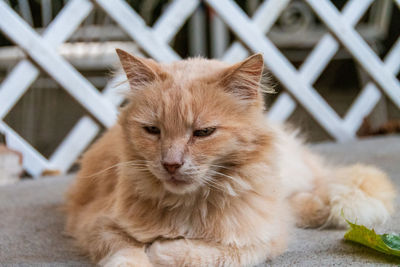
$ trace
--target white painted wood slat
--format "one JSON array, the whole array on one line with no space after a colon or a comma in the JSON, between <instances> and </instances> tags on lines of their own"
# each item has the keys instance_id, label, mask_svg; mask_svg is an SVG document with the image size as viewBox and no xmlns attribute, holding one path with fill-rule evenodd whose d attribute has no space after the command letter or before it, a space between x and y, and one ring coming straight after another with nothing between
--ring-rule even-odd
<instances>
[{"instance_id":1,"label":"white painted wood slat","mask_svg":"<svg viewBox=\"0 0 400 267\"><path fill-rule=\"evenodd\" d=\"M362 123L364 118L370 113L380 99L382 95L381 91L377 87L374 83L370 82L362 89L360 94L347 113L344 119L345 125L350 129L355 132L358 130ZM399 74L400 68L400 37L398 39L386 56L385 55L384 63L388 70L395 75Z\"/></svg>"},{"instance_id":2,"label":"white painted wood slat","mask_svg":"<svg viewBox=\"0 0 400 267\"><path fill-rule=\"evenodd\" d=\"M0 2L0 17L3 17L0 21L0 28L6 35L23 49L40 65L64 88L79 102L104 125L109 126L113 124L116 118L116 112L114 107L108 102L103 100L95 88L75 69L61 57L57 54L53 47L35 33L23 20L16 16L13 10L7 6L4 2Z\"/></svg>"},{"instance_id":3,"label":"white painted wood slat","mask_svg":"<svg viewBox=\"0 0 400 267\"><path fill-rule=\"evenodd\" d=\"M243 11L232 2L225 0L206 0L221 16L231 28L253 51L263 52L265 62L277 77L296 98L328 132L338 140L343 141L353 137L354 134L349 132L343 126L339 117L320 95L316 93L310 87L297 73L293 66L290 63L268 39L256 28L254 23L250 21Z\"/></svg>"},{"instance_id":4,"label":"white painted wood slat","mask_svg":"<svg viewBox=\"0 0 400 267\"><path fill-rule=\"evenodd\" d=\"M253 17L254 24L264 33L268 32L276 21L281 13L287 6L290 0L269 0L262 3L255 13ZM249 51L239 42L235 41L227 50L221 60L233 63L242 60L249 55Z\"/></svg>"},{"instance_id":5,"label":"white painted wood slat","mask_svg":"<svg viewBox=\"0 0 400 267\"><path fill-rule=\"evenodd\" d=\"M92 9L92 5L89 1L75 0L71 0L46 29L43 33L43 38L53 46L57 46L64 42L82 22ZM15 104L18 100L25 92L37 77L40 73L35 66L28 60L23 60L17 64L17 65L7 77L0 86L0 120L4 117ZM7 101L2 101L3 99Z\"/></svg>"},{"instance_id":6,"label":"white painted wood slat","mask_svg":"<svg viewBox=\"0 0 400 267\"><path fill-rule=\"evenodd\" d=\"M152 57L159 61L165 62L169 62L177 60L180 58L174 50L154 35L152 30L147 26L142 18L135 12L132 9L127 3L121 0L95 0L95 2L105 10L126 32L130 37L134 40Z\"/></svg>"},{"instance_id":7,"label":"white painted wood slat","mask_svg":"<svg viewBox=\"0 0 400 267\"><path fill-rule=\"evenodd\" d=\"M67 39L86 17L92 9L92 5L89 1L73 0L66 5L43 33L43 38L54 46L58 46ZM37 77L39 73L38 69L28 60L21 60L7 77L0 86L0 120L4 117ZM60 162L64 163L59 165L51 163L43 164L44 157L26 142L22 142L23 139L8 127L2 127L8 139L8 146L19 151L23 154L24 164L25 168L35 177L40 175L43 169L52 167L64 170L61 166L65 165L67 161L65 158ZM70 155L75 155L71 153Z\"/></svg>"},{"instance_id":8,"label":"white painted wood slat","mask_svg":"<svg viewBox=\"0 0 400 267\"><path fill-rule=\"evenodd\" d=\"M331 60L339 48L338 42L332 37L330 33L326 33L317 44L304 62L300 67L300 72L302 76L308 80L310 84L314 83ZM345 22L353 26L355 25L366 11L373 1L374 0L351 0L344 6L343 10L343 14L341 16Z\"/></svg>"},{"instance_id":9,"label":"white painted wood slat","mask_svg":"<svg viewBox=\"0 0 400 267\"><path fill-rule=\"evenodd\" d=\"M339 45L335 39L327 32L320 40L300 67L299 72L303 79L311 86L316 80L332 59L339 47ZM296 103L284 91L278 98L272 107L271 106L269 117L273 118L279 114L278 121L282 122L289 118L289 117L295 109ZM365 12L372 2L372 0L352 0L347 2L343 9L343 13L342 18L352 25L355 25L357 22Z\"/></svg>"},{"instance_id":10,"label":"white painted wood slat","mask_svg":"<svg viewBox=\"0 0 400 267\"><path fill-rule=\"evenodd\" d=\"M356 31L340 17L339 13L332 3L331 3L326 0L306 0L315 11L320 18L328 27L332 32L351 53L358 62L362 65L364 70L369 74L371 78L375 80L384 91L400 109L400 85L396 78L386 68L378 57L369 47Z\"/></svg>"},{"instance_id":11,"label":"white painted wood slat","mask_svg":"<svg viewBox=\"0 0 400 267\"><path fill-rule=\"evenodd\" d=\"M392 70L393 73L398 73L400 70L400 38L398 38L395 43L392 47L390 52L389 52L387 57L385 60L385 65L386 65L388 69Z\"/></svg>"},{"instance_id":12,"label":"white painted wood slat","mask_svg":"<svg viewBox=\"0 0 400 267\"><path fill-rule=\"evenodd\" d=\"M23 60L17 64L0 85L0 120L4 118L6 115L22 96L28 88L34 81L37 76L38 76L39 72L33 64L27 60Z\"/></svg>"},{"instance_id":13,"label":"white painted wood slat","mask_svg":"<svg viewBox=\"0 0 400 267\"><path fill-rule=\"evenodd\" d=\"M198 0L176 0L171 3L161 16L156 22L153 27L154 35L165 43L169 43L183 25L184 23L195 10L200 3Z\"/></svg>"},{"instance_id":14,"label":"white painted wood slat","mask_svg":"<svg viewBox=\"0 0 400 267\"><path fill-rule=\"evenodd\" d=\"M23 166L27 171L28 169L31 175L35 178L41 175L42 171L46 169L54 169L52 165L39 153L27 142L19 135L2 121L0 121L0 131L5 133L7 144L9 146L17 151L23 152Z\"/></svg>"},{"instance_id":15,"label":"white painted wood slat","mask_svg":"<svg viewBox=\"0 0 400 267\"><path fill-rule=\"evenodd\" d=\"M55 47L61 44L67 40L79 26L83 21L89 14L93 9L93 5L90 1L86 0L69 0L66 5L53 20L45 30L44 29L43 35L44 39L50 44Z\"/></svg>"},{"instance_id":16,"label":"white painted wood slat","mask_svg":"<svg viewBox=\"0 0 400 267\"><path fill-rule=\"evenodd\" d=\"M288 93L284 92L279 95L279 96L272 107L269 109L267 114L268 118L272 121L279 122L283 122L288 119L288 117L292 114L296 107L296 103L291 97Z\"/></svg>"},{"instance_id":17,"label":"white painted wood slat","mask_svg":"<svg viewBox=\"0 0 400 267\"><path fill-rule=\"evenodd\" d=\"M79 156L89 144L96 136L100 129L100 128L90 117L86 116L80 120L74 127L74 131L65 138L50 158L50 162L60 170L60 171L65 172L69 169Z\"/></svg>"},{"instance_id":18,"label":"white painted wood slat","mask_svg":"<svg viewBox=\"0 0 400 267\"><path fill-rule=\"evenodd\" d=\"M49 160L56 166L59 166L60 169L65 172L74 164L76 160L97 135L99 134L100 128L89 116L85 116L78 121L78 122L70 131L64 140L57 148ZM129 90L128 84L118 85L119 84L126 79L123 75L118 75L111 80L103 91L103 96L114 105L117 107L123 102L123 96L122 92Z\"/></svg>"}]
</instances>

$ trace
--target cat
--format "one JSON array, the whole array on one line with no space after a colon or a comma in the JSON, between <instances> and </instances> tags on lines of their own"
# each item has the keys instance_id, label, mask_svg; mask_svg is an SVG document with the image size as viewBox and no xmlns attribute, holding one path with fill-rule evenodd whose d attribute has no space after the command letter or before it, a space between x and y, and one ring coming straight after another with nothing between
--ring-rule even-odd
<instances>
[{"instance_id":1,"label":"cat","mask_svg":"<svg viewBox=\"0 0 400 267\"><path fill-rule=\"evenodd\" d=\"M367 225L381 223L393 213L394 188L384 172L374 167L360 164L341 167L328 166L320 157L307 149L296 135L281 125L270 122L265 116L261 79L264 65L262 55L256 54L241 62L231 65L215 60L194 58L166 64L134 56L122 50L116 50L130 86L127 104L121 109L117 123L102 136L84 155L81 161L81 169L68 192L66 205L67 217L66 229L93 261L103 266L252 266L273 258L285 252L290 231L295 226L309 228L333 226L343 227L345 223L341 213L347 218Z\"/></svg>"}]
</instances>

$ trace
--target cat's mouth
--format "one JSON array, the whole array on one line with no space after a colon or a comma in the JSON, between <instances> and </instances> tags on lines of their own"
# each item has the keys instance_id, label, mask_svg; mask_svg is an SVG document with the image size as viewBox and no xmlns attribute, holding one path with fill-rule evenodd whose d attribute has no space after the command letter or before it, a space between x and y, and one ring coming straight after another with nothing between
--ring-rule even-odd
<instances>
[{"instance_id":1,"label":"cat's mouth","mask_svg":"<svg viewBox=\"0 0 400 267\"><path fill-rule=\"evenodd\" d=\"M162 182L166 190L172 193L177 194L183 194L188 193L193 191L197 189L197 184L193 178L187 175L176 173L177 174L167 175L163 175L160 179Z\"/></svg>"},{"instance_id":2,"label":"cat's mouth","mask_svg":"<svg viewBox=\"0 0 400 267\"><path fill-rule=\"evenodd\" d=\"M177 186L181 186L190 184L191 182L186 179L185 179L178 177L174 176L170 176L166 181L167 183Z\"/></svg>"}]
</instances>

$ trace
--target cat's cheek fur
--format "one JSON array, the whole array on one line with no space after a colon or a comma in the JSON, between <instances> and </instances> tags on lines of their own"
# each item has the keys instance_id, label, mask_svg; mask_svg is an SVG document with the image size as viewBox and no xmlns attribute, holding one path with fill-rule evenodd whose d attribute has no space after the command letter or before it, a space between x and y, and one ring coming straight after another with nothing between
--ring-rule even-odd
<instances>
[{"instance_id":1,"label":"cat's cheek fur","mask_svg":"<svg viewBox=\"0 0 400 267\"><path fill-rule=\"evenodd\" d=\"M125 145L123 148L127 159L131 158L139 152L144 159L154 161L160 158L158 151L159 143L157 137L148 136L144 137L144 130L140 128L143 126L137 124L133 124L129 127L123 124L125 122L120 122L123 137L125 140Z\"/></svg>"}]
</instances>

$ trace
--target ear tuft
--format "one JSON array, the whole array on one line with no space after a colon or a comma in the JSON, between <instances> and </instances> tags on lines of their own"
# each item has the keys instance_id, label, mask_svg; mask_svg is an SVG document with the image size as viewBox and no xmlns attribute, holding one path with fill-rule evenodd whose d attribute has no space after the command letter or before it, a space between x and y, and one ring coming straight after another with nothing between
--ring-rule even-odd
<instances>
[{"instance_id":1,"label":"ear tuft","mask_svg":"<svg viewBox=\"0 0 400 267\"><path fill-rule=\"evenodd\" d=\"M238 96L243 99L250 100L258 98L260 89L260 83L263 71L264 65L263 58L262 54L256 54L249 57L243 61L236 64L228 68L224 73L221 81L222 85L227 91L232 93Z\"/></svg>"},{"instance_id":2,"label":"ear tuft","mask_svg":"<svg viewBox=\"0 0 400 267\"><path fill-rule=\"evenodd\" d=\"M128 79L130 85L132 89L145 85L154 81L158 77L157 72L158 68L153 60L151 63L150 60L137 57L134 56L125 51L120 49L116 49L116 53L118 54L121 64L125 72Z\"/></svg>"}]
</instances>

